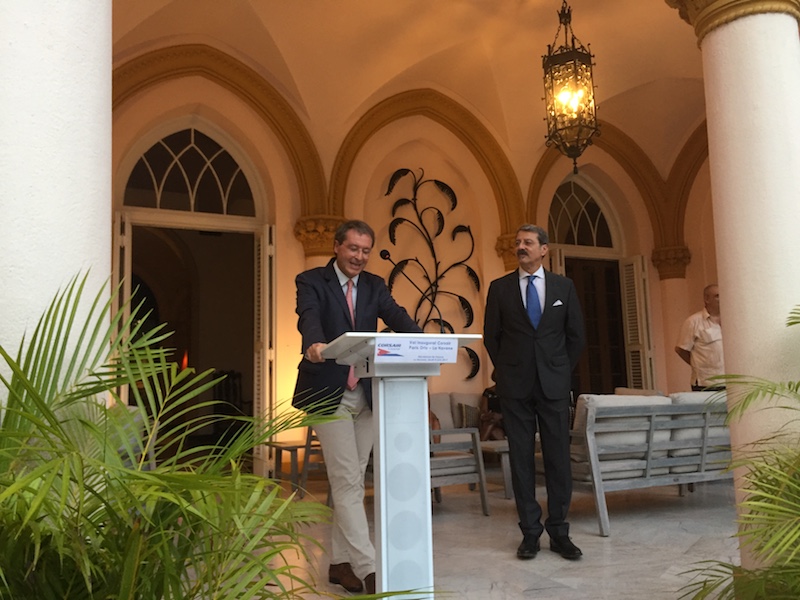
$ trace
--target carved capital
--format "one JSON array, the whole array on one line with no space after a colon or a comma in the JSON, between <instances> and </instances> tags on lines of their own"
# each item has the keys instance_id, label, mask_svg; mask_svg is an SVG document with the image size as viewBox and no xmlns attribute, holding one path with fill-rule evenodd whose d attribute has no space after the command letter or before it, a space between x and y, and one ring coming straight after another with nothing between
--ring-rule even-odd
<instances>
[{"instance_id":1,"label":"carved capital","mask_svg":"<svg viewBox=\"0 0 800 600\"><path fill-rule=\"evenodd\" d=\"M663 280L673 278L685 278L687 265L691 262L691 253L687 246L671 246L653 249L651 260L658 270L660 279Z\"/></svg>"},{"instance_id":2,"label":"carved capital","mask_svg":"<svg viewBox=\"0 0 800 600\"><path fill-rule=\"evenodd\" d=\"M331 256L333 252L334 235L338 227L346 221L342 217L327 215L311 215L299 219L295 225L294 230L295 236L303 245L306 257L317 256Z\"/></svg>"},{"instance_id":3,"label":"carved capital","mask_svg":"<svg viewBox=\"0 0 800 600\"><path fill-rule=\"evenodd\" d=\"M511 270L517 268L518 264L518 260L516 256L515 248L516 232L513 233L503 234L498 237L495 248L498 256L502 258L505 270Z\"/></svg>"},{"instance_id":4,"label":"carved capital","mask_svg":"<svg viewBox=\"0 0 800 600\"><path fill-rule=\"evenodd\" d=\"M742 17L756 14L779 13L787 13L800 20L800 0L665 0L669 6L678 10L681 18L694 27L699 45L708 33L721 26Z\"/></svg>"}]
</instances>

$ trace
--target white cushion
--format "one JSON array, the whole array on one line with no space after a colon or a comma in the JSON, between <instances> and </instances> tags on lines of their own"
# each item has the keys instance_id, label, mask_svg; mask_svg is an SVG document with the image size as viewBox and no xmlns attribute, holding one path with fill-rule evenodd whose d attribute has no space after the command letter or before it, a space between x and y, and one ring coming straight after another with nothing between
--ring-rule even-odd
<instances>
[{"instance_id":1,"label":"white cushion","mask_svg":"<svg viewBox=\"0 0 800 600\"><path fill-rule=\"evenodd\" d=\"M587 408L592 406L599 407L618 407L652 405L670 405L672 402L670 398L662 396L609 395L581 394L578 399L574 426L575 430L583 432L586 428ZM633 431L629 432L599 433L595 436L598 445L641 445L647 442L648 431ZM584 442L581 438L571 445L572 461L581 462L589 460ZM644 458L645 454L641 452L622 452L611 455L602 455L601 461L632 458ZM604 422L621 423L642 421L642 417L622 417L613 419L604 419ZM654 435L654 441L668 441L670 437L670 431L656 431ZM653 452L652 457L664 457L667 452Z\"/></svg>"},{"instance_id":2,"label":"white cushion","mask_svg":"<svg viewBox=\"0 0 800 600\"><path fill-rule=\"evenodd\" d=\"M631 462L627 459L621 460L605 460L601 462L602 480L607 481L613 480L644 477L645 473L645 469L624 469L625 465ZM574 481L592 482L590 465L588 460L583 462L572 462L572 476ZM660 467L649 470L651 475L664 475L670 471L665 467Z\"/></svg>"},{"instance_id":3,"label":"white cushion","mask_svg":"<svg viewBox=\"0 0 800 600\"><path fill-rule=\"evenodd\" d=\"M685 404L715 402L726 402L726 396L725 392L713 391L692 391L688 392L680 392L669 394L673 404Z\"/></svg>"},{"instance_id":4,"label":"white cushion","mask_svg":"<svg viewBox=\"0 0 800 600\"><path fill-rule=\"evenodd\" d=\"M726 403L726 396L724 392L711 392L701 391L699 392L681 392L671 394L672 403L676 405L715 403ZM702 428L673 429L671 440L676 441L699 439L702 434ZM708 435L712 438L724 438L729 446L730 442L729 428L723 426L710 427ZM699 454L700 449L677 449L670 452L670 456L686 456ZM677 415L674 420L690 419L694 417ZM685 469L685 467L676 467L672 469ZM687 472L685 471L673 471L677 472Z\"/></svg>"},{"instance_id":5,"label":"white cushion","mask_svg":"<svg viewBox=\"0 0 800 600\"><path fill-rule=\"evenodd\" d=\"M731 451L720 451L718 452L708 452L706 455L706 471L720 471L726 469L731 463ZM683 473L697 472L699 469L699 465L682 465L680 466L674 466L670 468L670 472L678 474ZM676 450L669 455L674 456L682 456L682 454L678 454L681 450ZM692 454L697 454L697 451Z\"/></svg>"},{"instance_id":6,"label":"white cushion","mask_svg":"<svg viewBox=\"0 0 800 600\"><path fill-rule=\"evenodd\" d=\"M452 429L455 427L450 405L450 393L445 392L441 393L432 393L429 395L430 399L430 410L436 415L439 420L441 429Z\"/></svg>"}]
</instances>

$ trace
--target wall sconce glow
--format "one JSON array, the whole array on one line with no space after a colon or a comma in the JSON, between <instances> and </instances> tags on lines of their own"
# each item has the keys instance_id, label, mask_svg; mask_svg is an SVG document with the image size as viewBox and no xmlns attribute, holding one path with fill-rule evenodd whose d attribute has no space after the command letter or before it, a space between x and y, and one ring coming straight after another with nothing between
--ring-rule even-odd
<instances>
[{"instance_id":1,"label":"wall sconce glow","mask_svg":"<svg viewBox=\"0 0 800 600\"><path fill-rule=\"evenodd\" d=\"M546 146L555 145L560 152L573 160L574 173L577 173L577 159L592 142L592 136L600 134L597 123L592 72L592 54L575 36L571 27L571 9L564 0L559 14L559 25L553 44L548 46L548 51L543 60L547 129ZM556 44L563 25L564 31L564 44L556 48Z\"/></svg>"}]
</instances>

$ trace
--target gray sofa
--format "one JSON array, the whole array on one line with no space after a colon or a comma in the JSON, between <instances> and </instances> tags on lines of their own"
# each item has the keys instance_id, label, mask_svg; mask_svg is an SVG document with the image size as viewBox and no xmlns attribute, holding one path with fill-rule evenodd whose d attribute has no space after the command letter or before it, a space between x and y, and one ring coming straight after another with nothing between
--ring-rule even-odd
<instances>
[{"instance_id":1,"label":"gray sofa","mask_svg":"<svg viewBox=\"0 0 800 600\"><path fill-rule=\"evenodd\" d=\"M727 411L724 393L704 392L685 392L669 395L581 395L578 400L571 436L571 454L574 489L592 491L595 498L600 534L608 537L610 526L605 496L607 492L671 485L684 485L733 477L727 467L730 461L730 437L725 422Z\"/></svg>"}]
</instances>

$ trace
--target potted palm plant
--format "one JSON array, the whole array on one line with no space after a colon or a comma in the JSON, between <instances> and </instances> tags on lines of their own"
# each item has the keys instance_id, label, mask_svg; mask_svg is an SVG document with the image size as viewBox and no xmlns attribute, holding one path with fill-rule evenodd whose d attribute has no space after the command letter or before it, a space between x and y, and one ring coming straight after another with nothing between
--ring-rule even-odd
<instances>
[{"instance_id":1,"label":"potted palm plant","mask_svg":"<svg viewBox=\"0 0 800 600\"><path fill-rule=\"evenodd\" d=\"M684 589L684 596L699 600L707 598L750 600L762 599L785 600L800 598L800 435L793 425L758 443L748 455L731 466L743 468L742 486L746 496L740 503L740 529L737 534L761 566L750 569L722 562L707 562L695 572L696 579ZM800 411L800 381L777 382L745 376L725 376L731 398L729 419L740 419L753 409L765 405L791 411ZM787 321L788 326L800 324L800 305L792 310Z\"/></svg>"},{"instance_id":2,"label":"potted palm plant","mask_svg":"<svg viewBox=\"0 0 800 600\"><path fill-rule=\"evenodd\" d=\"M76 277L55 297L34 331L15 354L0 344L0 356L5 364L0 397L0 586L0 599L120 599L301 598L314 586L300 567L307 543L302 526L328 518L328 509L317 502L294 502L275 481L244 472L243 461L251 450L279 431L315 422L297 412L264 422L248 417L195 417L197 396L215 384L210 372L196 373L172 363L163 326L144 332L139 307L111 314L115 297L103 302L103 292L90 303L82 302L86 277ZM187 436L208 424L211 418L237 421L241 433L219 445L190 449ZM120 404L118 391L126 386L130 393L130 407Z\"/></svg>"}]
</instances>

